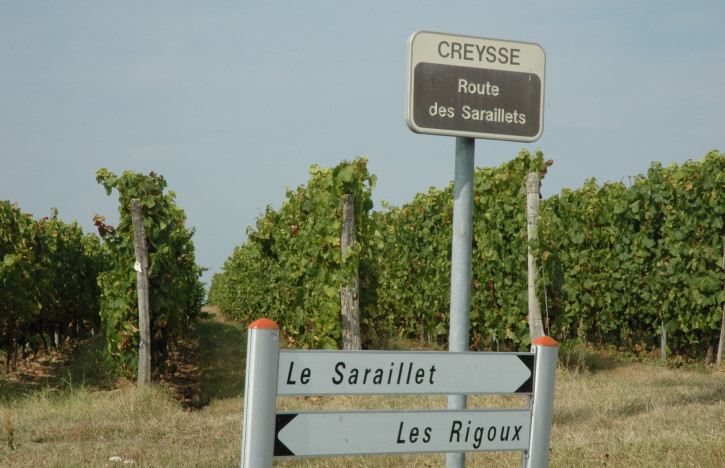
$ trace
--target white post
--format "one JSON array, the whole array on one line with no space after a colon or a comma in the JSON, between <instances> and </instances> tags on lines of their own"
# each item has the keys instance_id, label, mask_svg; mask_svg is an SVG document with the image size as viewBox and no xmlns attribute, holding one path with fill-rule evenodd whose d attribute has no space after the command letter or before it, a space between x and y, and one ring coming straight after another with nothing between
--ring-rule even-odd
<instances>
[{"instance_id":1,"label":"white post","mask_svg":"<svg viewBox=\"0 0 725 468\"><path fill-rule=\"evenodd\" d=\"M553 410L554 392L558 351L558 342L547 336L542 336L533 342L536 355L535 361L534 388L532 408L532 414L531 431L528 451L524 453L523 466L527 468L548 468Z\"/></svg>"},{"instance_id":2,"label":"white post","mask_svg":"<svg viewBox=\"0 0 725 468\"><path fill-rule=\"evenodd\" d=\"M241 468L261 468L272 467L274 452L277 385L279 358L279 327L272 321L268 319L261 319L249 324L246 365L242 445Z\"/></svg>"}]
</instances>

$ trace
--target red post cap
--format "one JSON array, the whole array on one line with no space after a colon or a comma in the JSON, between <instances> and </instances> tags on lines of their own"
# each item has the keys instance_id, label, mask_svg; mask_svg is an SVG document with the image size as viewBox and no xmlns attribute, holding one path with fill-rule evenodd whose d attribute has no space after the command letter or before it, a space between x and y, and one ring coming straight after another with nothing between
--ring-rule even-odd
<instances>
[{"instance_id":1,"label":"red post cap","mask_svg":"<svg viewBox=\"0 0 725 468\"><path fill-rule=\"evenodd\" d=\"M255 321L248 326L249 329L270 329L274 330L275 329L279 330L279 326L271 320L266 318L262 318Z\"/></svg>"},{"instance_id":2,"label":"red post cap","mask_svg":"<svg viewBox=\"0 0 725 468\"><path fill-rule=\"evenodd\" d=\"M548 336L543 336L534 340L533 345L558 347L558 342L552 338Z\"/></svg>"}]
</instances>

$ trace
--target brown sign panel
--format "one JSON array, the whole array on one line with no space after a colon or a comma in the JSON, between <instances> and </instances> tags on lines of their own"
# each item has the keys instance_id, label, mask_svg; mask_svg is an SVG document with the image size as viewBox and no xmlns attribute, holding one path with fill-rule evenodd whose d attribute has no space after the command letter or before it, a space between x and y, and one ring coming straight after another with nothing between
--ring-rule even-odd
<instances>
[{"instance_id":1,"label":"brown sign panel","mask_svg":"<svg viewBox=\"0 0 725 468\"><path fill-rule=\"evenodd\" d=\"M409 52L410 70L406 121L412 130L421 133L534 142L541 134L543 127L543 81L544 59L543 50L536 44L506 42L488 39L420 32L412 36Z\"/></svg>"}]
</instances>

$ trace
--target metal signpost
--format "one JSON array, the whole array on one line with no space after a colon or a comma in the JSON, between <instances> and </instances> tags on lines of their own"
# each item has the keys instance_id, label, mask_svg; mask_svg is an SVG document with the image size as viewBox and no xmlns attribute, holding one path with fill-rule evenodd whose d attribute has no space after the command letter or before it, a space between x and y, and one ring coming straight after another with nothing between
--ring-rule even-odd
<instances>
[{"instance_id":1,"label":"metal signpost","mask_svg":"<svg viewBox=\"0 0 725 468\"><path fill-rule=\"evenodd\" d=\"M469 353L469 326L475 138L530 142L538 140L543 130L545 53L538 44L420 31L410 37L408 49L408 86L406 96L406 123L415 132L456 137L450 313L449 352L325 351L280 351L278 325L264 318L249 326L241 467L249 468L271 467L274 456L321 456L394 453L446 452L447 468L464 467L466 451L522 450L524 468L547 467L549 452L558 343L545 335L533 342L533 353ZM349 394L448 394L448 411L371 411L276 413L277 395L344 395ZM530 395L528 408L467 410L466 394L521 393Z\"/></svg>"},{"instance_id":2,"label":"metal signpost","mask_svg":"<svg viewBox=\"0 0 725 468\"><path fill-rule=\"evenodd\" d=\"M414 132L470 138L479 138L531 142L540 138L543 128L545 53L538 44L420 31L410 37L408 51L408 80L406 115L406 123Z\"/></svg>"},{"instance_id":3,"label":"metal signpost","mask_svg":"<svg viewBox=\"0 0 725 468\"><path fill-rule=\"evenodd\" d=\"M295 351L279 349L279 327L268 319L261 319L249 325L241 468L271 468L273 457L295 457L439 452L460 453L482 451L523 451L525 468L547 467L553 404L553 394L558 345L552 338L543 337L535 341L533 353L456 353L434 352L346 351ZM300 412L276 412L276 397L286 395L327 395L445 394L462 393L530 394L531 404L528 408L503 409Z\"/></svg>"},{"instance_id":4,"label":"metal signpost","mask_svg":"<svg viewBox=\"0 0 725 468\"><path fill-rule=\"evenodd\" d=\"M415 132L456 137L450 313L449 350L455 352L467 351L469 344L469 327L474 161L475 138L531 142L540 138L543 128L545 53L538 44L420 31L410 37L408 49L408 84L406 98L406 123ZM462 468L465 464L465 454L451 452L447 457L447 468ZM453 394L448 397L449 409L461 409L467 406L466 395Z\"/></svg>"}]
</instances>

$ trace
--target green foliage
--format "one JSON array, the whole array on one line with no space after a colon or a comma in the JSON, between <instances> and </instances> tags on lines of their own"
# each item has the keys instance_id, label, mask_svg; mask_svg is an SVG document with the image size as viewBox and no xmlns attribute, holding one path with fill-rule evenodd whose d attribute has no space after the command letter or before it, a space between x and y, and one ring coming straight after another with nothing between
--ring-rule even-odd
<instances>
[{"instance_id":1,"label":"green foliage","mask_svg":"<svg viewBox=\"0 0 725 468\"><path fill-rule=\"evenodd\" d=\"M528 242L526 231L526 179L529 172L545 174L550 163L541 154L524 152L499 167L475 170L470 336L473 349L527 349L530 340L527 319L527 246L531 247L540 268L538 291L550 334L560 339L638 347L654 346L663 323L673 352L698 354L716 341L724 301L722 255L725 227L725 155L713 151L701 161L665 168L655 162L646 176L633 177L629 186L622 183L597 184L592 178L577 190L568 190L541 202L538 239ZM309 184L287 193L287 200L278 212L268 207L243 246L237 248L212 283L210 302L220 305L224 312L246 323L266 315L281 324L289 344L313 347L334 347L340 335L338 287L348 273L339 253L341 184L346 183L363 190L362 201L368 204L373 177L356 167L357 160L325 171L313 166ZM432 342L448 339L451 234L453 185L417 194L412 202L368 215L370 208L364 205L357 235L359 246L357 267L361 275L364 331L373 342L384 336L398 336Z\"/></svg>"},{"instance_id":2,"label":"green foliage","mask_svg":"<svg viewBox=\"0 0 725 468\"><path fill-rule=\"evenodd\" d=\"M725 155L712 151L702 161L664 168L659 163L653 163L647 175L634 178L629 188L622 183L608 183L601 186L591 179L578 191L566 190L542 203L539 255L546 263L546 285L553 307L554 323L552 327L563 338L577 337L583 340L625 345L653 345L664 323L671 351L695 353L703 351L717 339L724 299L722 260L725 211Z\"/></svg>"},{"instance_id":3,"label":"green foliage","mask_svg":"<svg viewBox=\"0 0 725 468\"><path fill-rule=\"evenodd\" d=\"M522 150L516 158L496 168L485 168L477 171L474 190L474 222L473 226L474 240L472 272L471 335L473 344L478 348L493 349L527 349L531 343L527 319L528 312L527 235L526 180L529 173L539 173L542 180L551 161L544 161L541 151L532 154Z\"/></svg>"},{"instance_id":4,"label":"green foliage","mask_svg":"<svg viewBox=\"0 0 725 468\"><path fill-rule=\"evenodd\" d=\"M257 221L255 229L248 229L246 243L236 249L224 266L224 272L214 276L208 300L219 306L223 312L245 323L264 317L276 321L280 326L288 345L324 349L336 348L341 335L340 308L340 286L356 273L360 274L361 288L361 308L365 308L373 292L374 282L370 275L370 242L375 239L374 227L368 213L372 208L371 191L375 184L375 177L368 174L366 158L357 158L351 162L344 162L332 169L311 168L309 183L287 192L285 201L278 212L269 207ZM340 238L342 223L342 199L345 193L353 194L355 202L355 226L358 242L344 260L341 255Z\"/></svg>"},{"instance_id":5,"label":"green foliage","mask_svg":"<svg viewBox=\"0 0 725 468\"><path fill-rule=\"evenodd\" d=\"M100 245L100 239L94 235L84 235L81 229L75 222L69 225L57 219L57 212L50 218L44 218L36 223L37 235L41 240L37 253L38 266L42 272L38 282L42 285L39 289L42 316L46 333L53 331L65 336L75 337L79 329L86 332L91 329L99 330L100 320L98 313L100 305L100 292L96 278L108 265L107 253Z\"/></svg>"},{"instance_id":6,"label":"green foliage","mask_svg":"<svg viewBox=\"0 0 725 468\"><path fill-rule=\"evenodd\" d=\"M163 177L152 173L145 175L129 171L120 176L101 168L96 174L97 181L104 186L109 196L115 188L119 196L120 225L116 228L105 225L103 217L97 216L96 223L112 256L112 268L97 279L102 290L101 317L106 331L109 356L129 375L135 375L138 362L138 317L133 229L130 208L131 199L140 199L144 214L144 225L148 244L151 332L152 336L152 369L164 368L169 349L194 320L198 317L203 299L203 284L198 282L203 270L196 264L192 238L194 231L185 226L186 214L174 203L175 195L173 191L164 192L167 185Z\"/></svg>"},{"instance_id":7,"label":"green foliage","mask_svg":"<svg viewBox=\"0 0 725 468\"><path fill-rule=\"evenodd\" d=\"M0 315L0 343L7 356L31 336L33 326L37 322L41 306L38 301L39 297L39 286L33 281L39 270L36 260L35 223L29 215L23 214L17 206L3 200L0 204L0 260Z\"/></svg>"},{"instance_id":8,"label":"green foliage","mask_svg":"<svg viewBox=\"0 0 725 468\"><path fill-rule=\"evenodd\" d=\"M427 194L418 193L413 201L399 208L389 206L387 212L374 214L382 239L376 252L374 268L378 283L376 304L373 313L364 319L373 322L377 333L419 338L423 340L427 337L434 339L447 335L450 279L450 255L452 212L451 186L442 191L431 187Z\"/></svg>"},{"instance_id":9,"label":"green foliage","mask_svg":"<svg viewBox=\"0 0 725 468\"><path fill-rule=\"evenodd\" d=\"M474 176L474 205L472 261L471 318L470 327L471 343L474 348L520 348L528 344L527 301L526 177L529 172L543 172L546 164L541 153L533 155L523 150L515 159L497 168L476 169ZM376 315L399 335L433 341L447 339L450 296L450 270L453 188L452 184L443 190L431 188L427 194L418 194L412 202L375 216L384 236L383 247L376 257L378 261L375 266L379 283Z\"/></svg>"},{"instance_id":10,"label":"green foliage","mask_svg":"<svg viewBox=\"0 0 725 468\"><path fill-rule=\"evenodd\" d=\"M0 204L0 347L8 357L21 347L34 351L42 347L55 345L54 336L73 337L85 336L99 327L99 290L95 279L106 266L107 260L104 250L100 246L97 236L84 235L77 223L67 224L59 220L55 209L50 217L35 221L30 215L22 213L17 206L3 200Z\"/></svg>"}]
</instances>

